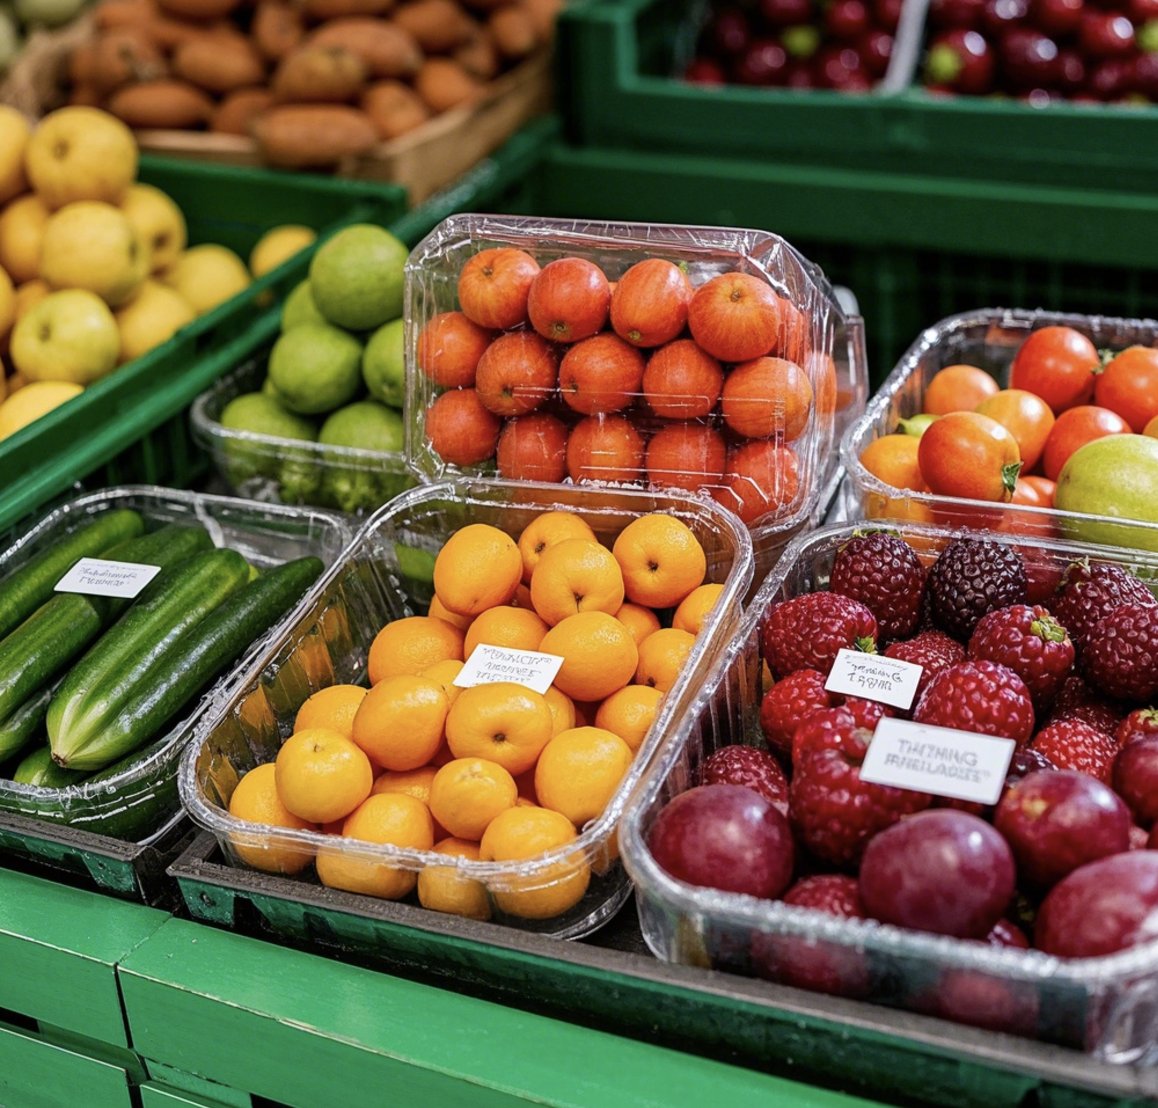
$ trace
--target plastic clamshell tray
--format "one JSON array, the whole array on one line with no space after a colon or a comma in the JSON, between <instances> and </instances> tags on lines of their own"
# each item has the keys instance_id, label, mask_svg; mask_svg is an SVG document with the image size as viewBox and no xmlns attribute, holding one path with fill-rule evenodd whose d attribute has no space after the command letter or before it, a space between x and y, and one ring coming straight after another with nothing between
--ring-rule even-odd
<instances>
[{"instance_id":1,"label":"plastic clamshell tray","mask_svg":"<svg viewBox=\"0 0 1158 1108\"><path fill-rule=\"evenodd\" d=\"M150 486L122 486L80 496L45 514L0 554L0 577L18 568L28 558L105 511L124 508L137 510L145 519L147 530L171 523L204 526L216 546L233 547L258 569L309 554L331 566L353 535L344 517L323 510L262 504L253 501ZM178 760L197 723L212 710L246 668L246 662L280 636L282 630L308 600L308 593L280 623L249 648L232 675L220 679L135 765L96 783L78 783L58 790L0 780L0 813L69 826L75 830L131 842L149 842L168 833L180 814L176 784ZM35 854L34 844L25 844Z\"/></svg>"},{"instance_id":2,"label":"plastic clamshell tray","mask_svg":"<svg viewBox=\"0 0 1158 1108\"><path fill-rule=\"evenodd\" d=\"M790 492L777 484L760 499L766 510L748 519L759 563L770 562L789 536L816 516L817 502L836 463L836 406L842 401L842 418L861 409L867 388L862 318L845 313L823 272L778 235L756 230L669 224L622 223L465 213L447 218L412 250L406 269L406 454L413 468L425 479L438 480L460 472L487 473L495 469L493 457L471 467L449 465L433 448L427 435L426 412L441 391L419 364L419 336L435 316L458 309L458 275L469 258L485 248L508 247L525 250L542 266L562 257L578 257L596 263L613 282L637 261L661 257L682 266L696 287L725 272L737 270L764 279L795 312L782 312L781 335L775 347L784 357L799 359L817 400L800 433L788 436L797 472L797 487ZM596 452L581 473L583 483L642 485L649 477L643 458L643 437L677 421L654 415L640 390L604 403L595 395L590 413L566 401L561 389L552 388L539 399L540 409L561 419L571 435L580 419L597 420L626 416L633 428L639 463L600 463ZM690 422L722 429L718 402L710 403L711 412ZM737 497L707 480L698 491L721 493L727 507L738 508ZM784 443L786 426L782 409L766 437ZM729 432L735 446L747 440ZM688 403L703 398L687 394Z\"/></svg>"},{"instance_id":3,"label":"plastic clamshell tray","mask_svg":"<svg viewBox=\"0 0 1158 1108\"><path fill-rule=\"evenodd\" d=\"M697 688L707 665L739 624L740 603L753 576L750 537L732 514L688 495L617 489L590 489L462 477L455 482L422 486L407 492L369 518L342 559L316 586L309 604L278 642L264 651L201 726L183 758L178 777L182 802L196 824L212 832L230 863L241 865L234 844L313 855L323 846L351 860L379 863L418 872L428 864L451 865L448 856L365 843L312 831L275 828L233 818L226 808L239 777L256 765L273 760L292 728L297 709L311 694L333 683L365 683L368 650L380 627L396 619L425 612L433 593L431 576L435 554L455 530L469 522L494 524L515 536L534 519L551 510L575 511L605 543L636 517L660 510L681 518L696 533L707 554L707 580L723 584L723 590L677 682L663 700L658 715L621 784L601 815L583 827L573 843L519 863L452 861L463 876L482 881L490 893L527 893L561 884L582 865L590 865L592 880L582 900L563 914L537 921L495 911L495 921L565 939L587 934L612 916L631 891L615 855L615 833L627 796ZM361 898L374 913L388 919L398 907L389 900ZM313 876L301 878L317 889Z\"/></svg>"},{"instance_id":4,"label":"plastic clamshell tray","mask_svg":"<svg viewBox=\"0 0 1158 1108\"><path fill-rule=\"evenodd\" d=\"M1134 1063L1158 1052L1158 1027L1152 1017L1158 998L1158 939L1105 957L1065 960L1034 950L1003 949L863 920L846 920L773 901L688 885L661 870L647 847L648 835L665 803L695 783L702 760L728 743L765 744L758 717L764 686L759 639L768 604L826 587L835 553L862 525L841 523L792 540L774 571L761 583L728 648L717 657L693 701L630 800L620 824L621 860L634 881L642 934L650 949L662 960L753 974L749 947L755 935L804 943L832 967L867 966L869 1000L908 1010L927 1011L941 973L956 969L975 976L980 988L999 982L1012 1012L1036 1011L1036 1025L1021 1028L1028 1036L1090 1051L1107 1061ZM1158 573L1158 555L1076 543L1038 540L1033 551L1039 566L1092 557ZM926 553L939 550L954 537L971 535L1016 545L1014 537L922 524L898 524L898 533Z\"/></svg>"},{"instance_id":5,"label":"plastic clamshell tray","mask_svg":"<svg viewBox=\"0 0 1158 1108\"><path fill-rule=\"evenodd\" d=\"M1090 337L1098 349L1120 350L1131 345L1158 346L1158 321L1013 309L989 308L951 316L926 329L913 343L868 404L862 416L846 431L839 451L846 478L842 498L846 518L895 518L968 526L983 520L994 528L1049 538L1060 534L1068 538L1158 551L1158 526L1134 520L1021 505L993 503L896 488L873 476L860 461L862 451L877 438L895 431L899 420L920 413L925 391L933 376L942 368L959 362L976 366L992 374L1002 387L1007 387L1012 359L1028 334L1046 326L1069 326Z\"/></svg>"}]
</instances>

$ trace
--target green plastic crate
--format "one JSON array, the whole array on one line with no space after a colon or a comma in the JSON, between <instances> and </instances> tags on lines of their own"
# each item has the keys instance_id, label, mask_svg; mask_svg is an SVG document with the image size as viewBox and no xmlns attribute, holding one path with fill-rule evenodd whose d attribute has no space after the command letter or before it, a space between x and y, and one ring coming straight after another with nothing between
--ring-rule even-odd
<instances>
[{"instance_id":1,"label":"green plastic crate","mask_svg":"<svg viewBox=\"0 0 1158 1108\"><path fill-rule=\"evenodd\" d=\"M1041 109L994 97L938 97L913 88L893 94L846 94L828 91L695 86L673 77L677 53L693 39L695 14L705 6L697 0L592 0L570 7L561 18L559 42L561 78L557 83L570 135L580 143L799 162L821 161L866 169L895 170L926 166L945 176L1048 184L1060 180L1079 185L1151 192L1158 167L1158 107L1057 104Z\"/></svg>"},{"instance_id":2,"label":"green plastic crate","mask_svg":"<svg viewBox=\"0 0 1158 1108\"><path fill-rule=\"evenodd\" d=\"M255 307L285 293L304 277L315 246L300 252L242 292L177 333L170 341L117 370L73 400L0 443L0 532L86 477L92 486L136 482L186 487L206 471L205 460L189 439L184 411L195 396L237 360L231 345L249 327ZM142 156L138 178L167 192L185 212L190 243L219 242L245 257L264 231L283 223L300 223L318 229L322 238L345 225L359 221L392 222L406 210L405 192L391 185L214 165Z\"/></svg>"}]
</instances>

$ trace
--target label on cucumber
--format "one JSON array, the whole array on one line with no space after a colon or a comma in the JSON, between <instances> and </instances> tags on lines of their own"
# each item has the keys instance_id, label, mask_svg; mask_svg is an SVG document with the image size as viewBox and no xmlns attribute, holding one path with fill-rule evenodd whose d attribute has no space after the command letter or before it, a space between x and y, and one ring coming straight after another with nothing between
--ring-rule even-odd
<instances>
[{"instance_id":1,"label":"label on cucumber","mask_svg":"<svg viewBox=\"0 0 1158 1108\"><path fill-rule=\"evenodd\" d=\"M80 558L56 583L53 591L106 597L134 599L160 571L160 566L88 557Z\"/></svg>"},{"instance_id":2,"label":"label on cucumber","mask_svg":"<svg viewBox=\"0 0 1158 1108\"><path fill-rule=\"evenodd\" d=\"M527 651L478 643L452 683L457 687L467 688L482 684L500 682L514 682L528 687L542 695L550 687L564 660L561 656L535 651Z\"/></svg>"}]
</instances>

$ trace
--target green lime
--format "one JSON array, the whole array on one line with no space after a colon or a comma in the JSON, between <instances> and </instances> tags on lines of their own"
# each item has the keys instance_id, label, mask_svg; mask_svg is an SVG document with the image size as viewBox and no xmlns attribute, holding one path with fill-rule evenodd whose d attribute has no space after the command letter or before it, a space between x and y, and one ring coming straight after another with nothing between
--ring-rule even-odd
<instances>
[{"instance_id":1,"label":"green lime","mask_svg":"<svg viewBox=\"0 0 1158 1108\"><path fill-rule=\"evenodd\" d=\"M274 399L262 391L238 395L225 406L218 421L228 430L286 439L313 441L316 437L316 429L310 421L285 409ZM228 478L236 485L255 475L273 476L276 472L283 449L275 444L253 443L230 440L225 445Z\"/></svg>"},{"instance_id":2,"label":"green lime","mask_svg":"<svg viewBox=\"0 0 1158 1108\"><path fill-rule=\"evenodd\" d=\"M327 322L316 305L309 280L305 278L287 296L283 305L280 329L284 332L304 322Z\"/></svg>"},{"instance_id":3,"label":"green lime","mask_svg":"<svg viewBox=\"0 0 1158 1108\"><path fill-rule=\"evenodd\" d=\"M413 484L398 455L403 445L404 430L400 414L372 399L348 405L329 415L319 434L319 442L324 445L375 451L396 456L379 462L356 459L346 463L334 460L327 465L324 486L328 500L344 511L357 512L377 507Z\"/></svg>"},{"instance_id":4,"label":"green lime","mask_svg":"<svg viewBox=\"0 0 1158 1108\"><path fill-rule=\"evenodd\" d=\"M309 275L314 301L324 317L335 325L357 331L370 330L402 315L404 266L408 256L408 248L386 229L372 224L355 224L340 230L319 247L311 261Z\"/></svg>"},{"instance_id":5,"label":"green lime","mask_svg":"<svg viewBox=\"0 0 1158 1108\"><path fill-rule=\"evenodd\" d=\"M290 410L302 414L319 414L332 411L353 400L362 387L361 362L362 347L357 339L336 327L321 323L302 323L281 335L273 346L269 361L269 376L276 393Z\"/></svg>"},{"instance_id":6,"label":"green lime","mask_svg":"<svg viewBox=\"0 0 1158 1108\"><path fill-rule=\"evenodd\" d=\"M364 381L371 396L385 404L398 408L403 408L405 389L405 367L403 333L404 321L400 318L385 324L372 334L363 352L361 369Z\"/></svg>"}]
</instances>

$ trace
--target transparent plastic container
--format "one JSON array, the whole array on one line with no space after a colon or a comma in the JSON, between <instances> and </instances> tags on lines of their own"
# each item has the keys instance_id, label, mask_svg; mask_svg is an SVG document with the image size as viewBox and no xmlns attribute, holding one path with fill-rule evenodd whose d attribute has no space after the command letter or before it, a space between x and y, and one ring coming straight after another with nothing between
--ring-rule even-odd
<instances>
[{"instance_id":1,"label":"transparent plastic container","mask_svg":"<svg viewBox=\"0 0 1158 1108\"><path fill-rule=\"evenodd\" d=\"M231 547L260 569L308 555L319 557L327 567L334 563L353 535L344 517L323 510L260 504L252 501L144 485L126 485L83 495L46 513L0 553L0 578L9 575L29 558L105 511L127 508L140 512L149 531L170 523L204 526L217 547ZM0 811L66 825L76 829L135 842L148 842L168 832L180 813L176 784L178 760L197 723L212 710L258 653L280 637L282 630L306 603L309 593L287 616L248 649L233 673L217 680L164 736L143 750L140 760L103 780L53 789L0 780Z\"/></svg>"},{"instance_id":2,"label":"transparent plastic container","mask_svg":"<svg viewBox=\"0 0 1158 1108\"><path fill-rule=\"evenodd\" d=\"M659 959L746 974L757 973L750 953L753 940L803 944L845 982L858 982L844 994L899 1008L945 1016L938 1004L938 986L948 972L969 974L980 993L989 987L1006 990L1013 1021L1006 1030L1095 1052L1108 1061L1131 1062L1158 1057L1158 940L1106 957L1066 960L1032 950L1004 949L869 921L840 919L814 910L686 884L660 868L646 845L658 813L669 800L697 782L700 764L717 749L735 742L764 747L758 712L767 684L759 648L760 630L769 604L826 587L835 554L862 524L838 524L795 539L759 587L727 649L717 657L696 696L628 803L619 830L623 863L634 881L642 935ZM1158 574L1158 556L1058 540L1035 544L1034 561L1046 574L1050 565L1090 556ZM953 538L969 534L1015 545L1014 537L921 524L897 524L897 531L929 561Z\"/></svg>"},{"instance_id":3,"label":"transparent plastic container","mask_svg":"<svg viewBox=\"0 0 1158 1108\"><path fill-rule=\"evenodd\" d=\"M402 452L391 453L326 445L225 428L220 421L221 413L234 397L261 389L270 345L263 341L255 344L250 357L233 371L223 376L196 398L189 413L194 440L208 452L218 473L237 495L264 502L317 505L364 516L416 483Z\"/></svg>"},{"instance_id":4,"label":"transparent plastic container","mask_svg":"<svg viewBox=\"0 0 1158 1108\"><path fill-rule=\"evenodd\" d=\"M563 914L540 920L505 914L494 904L495 921L563 938L582 936L609 920L631 891L618 860L615 833L626 799L699 686L704 670L740 622L740 602L752 578L750 538L736 518L713 504L689 496L616 489L596 490L462 477L454 482L417 487L369 518L344 556L313 591L311 603L279 640L258 658L202 727L183 758L179 778L182 803L197 824L213 833L230 863L241 866L235 847L258 847L267 842L280 849L314 855L323 844L347 858L378 862L416 872L431 864L453 865L463 877L483 882L489 893L532 892L563 884L582 866L591 867L591 882L581 901ZM584 826L575 842L523 862L479 862L325 835L319 832L274 828L236 819L226 810L235 785L246 771L273 758L291 732L298 707L314 692L333 683L366 683L367 652L378 630L391 620L426 612L431 596L434 555L454 531L467 522L493 524L516 536L532 520L553 508L577 512L606 544L629 522L651 511L665 511L685 521L696 534L708 555L707 580L725 587L676 683L662 701L658 715L626 775L601 816ZM369 911L389 919L393 902L362 897ZM311 871L299 879L317 888Z\"/></svg>"},{"instance_id":5,"label":"transparent plastic container","mask_svg":"<svg viewBox=\"0 0 1158 1108\"><path fill-rule=\"evenodd\" d=\"M838 424L861 411L867 391L862 319L845 311L823 272L782 238L765 231L681 225L540 219L533 217L469 214L448 217L414 248L406 266L406 454L413 468L426 479L437 480L462 472L489 473L496 469L495 451L476 464L459 466L448 463L429 442L426 413L442 391L419 363L419 338L434 316L459 309L458 275L469 258L486 248L513 247L530 253L542 267L561 257L580 257L598 265L610 281L617 281L633 264L648 258L662 258L682 266L695 287L732 270L764 280L797 314L782 310L781 334L772 350L800 365L808 379L814 401L801 431L780 407L762 437L788 446L798 474L795 491L788 481L756 500L743 513L759 549L764 534L791 532L813 514L821 489L835 468ZM623 453L613 464L594 451L583 466L578 449L573 464L562 466L562 452L551 451L565 482L664 486L666 478L647 468L644 441L675 422L720 431L730 451L722 479L706 478L694 491L707 496L720 493L728 507L737 509L737 497L724 488L736 450L752 441L725 428L717 398L706 415L667 418L649 408L642 388L609 389L584 401L567 401L558 385L558 365L553 386L522 390L535 412L559 419L573 448L576 425L606 427L616 420ZM701 394L692 391L679 397L692 413L702 411ZM552 344L551 355L558 364L575 344ZM516 435L510 415L499 418L502 429ZM645 360L655 351L642 349ZM732 367L724 364L725 381Z\"/></svg>"},{"instance_id":6,"label":"transparent plastic container","mask_svg":"<svg viewBox=\"0 0 1158 1108\"><path fill-rule=\"evenodd\" d=\"M1015 354L1030 333L1046 326L1069 326L1090 337L1097 348L1118 351L1130 345L1158 346L1158 321L998 308L987 308L948 317L922 332L869 402L862 416L846 431L840 447L841 463L847 478L841 497L846 518L892 518L966 526L975 525L1047 538L1057 537L1158 551L1158 525L1128 519L1012 504L995 503L895 488L868 472L860 460L861 452L878 437L897 431L898 420L920 413L927 384L944 367L961 362L990 372L1002 387L1008 387L1010 368Z\"/></svg>"}]
</instances>

